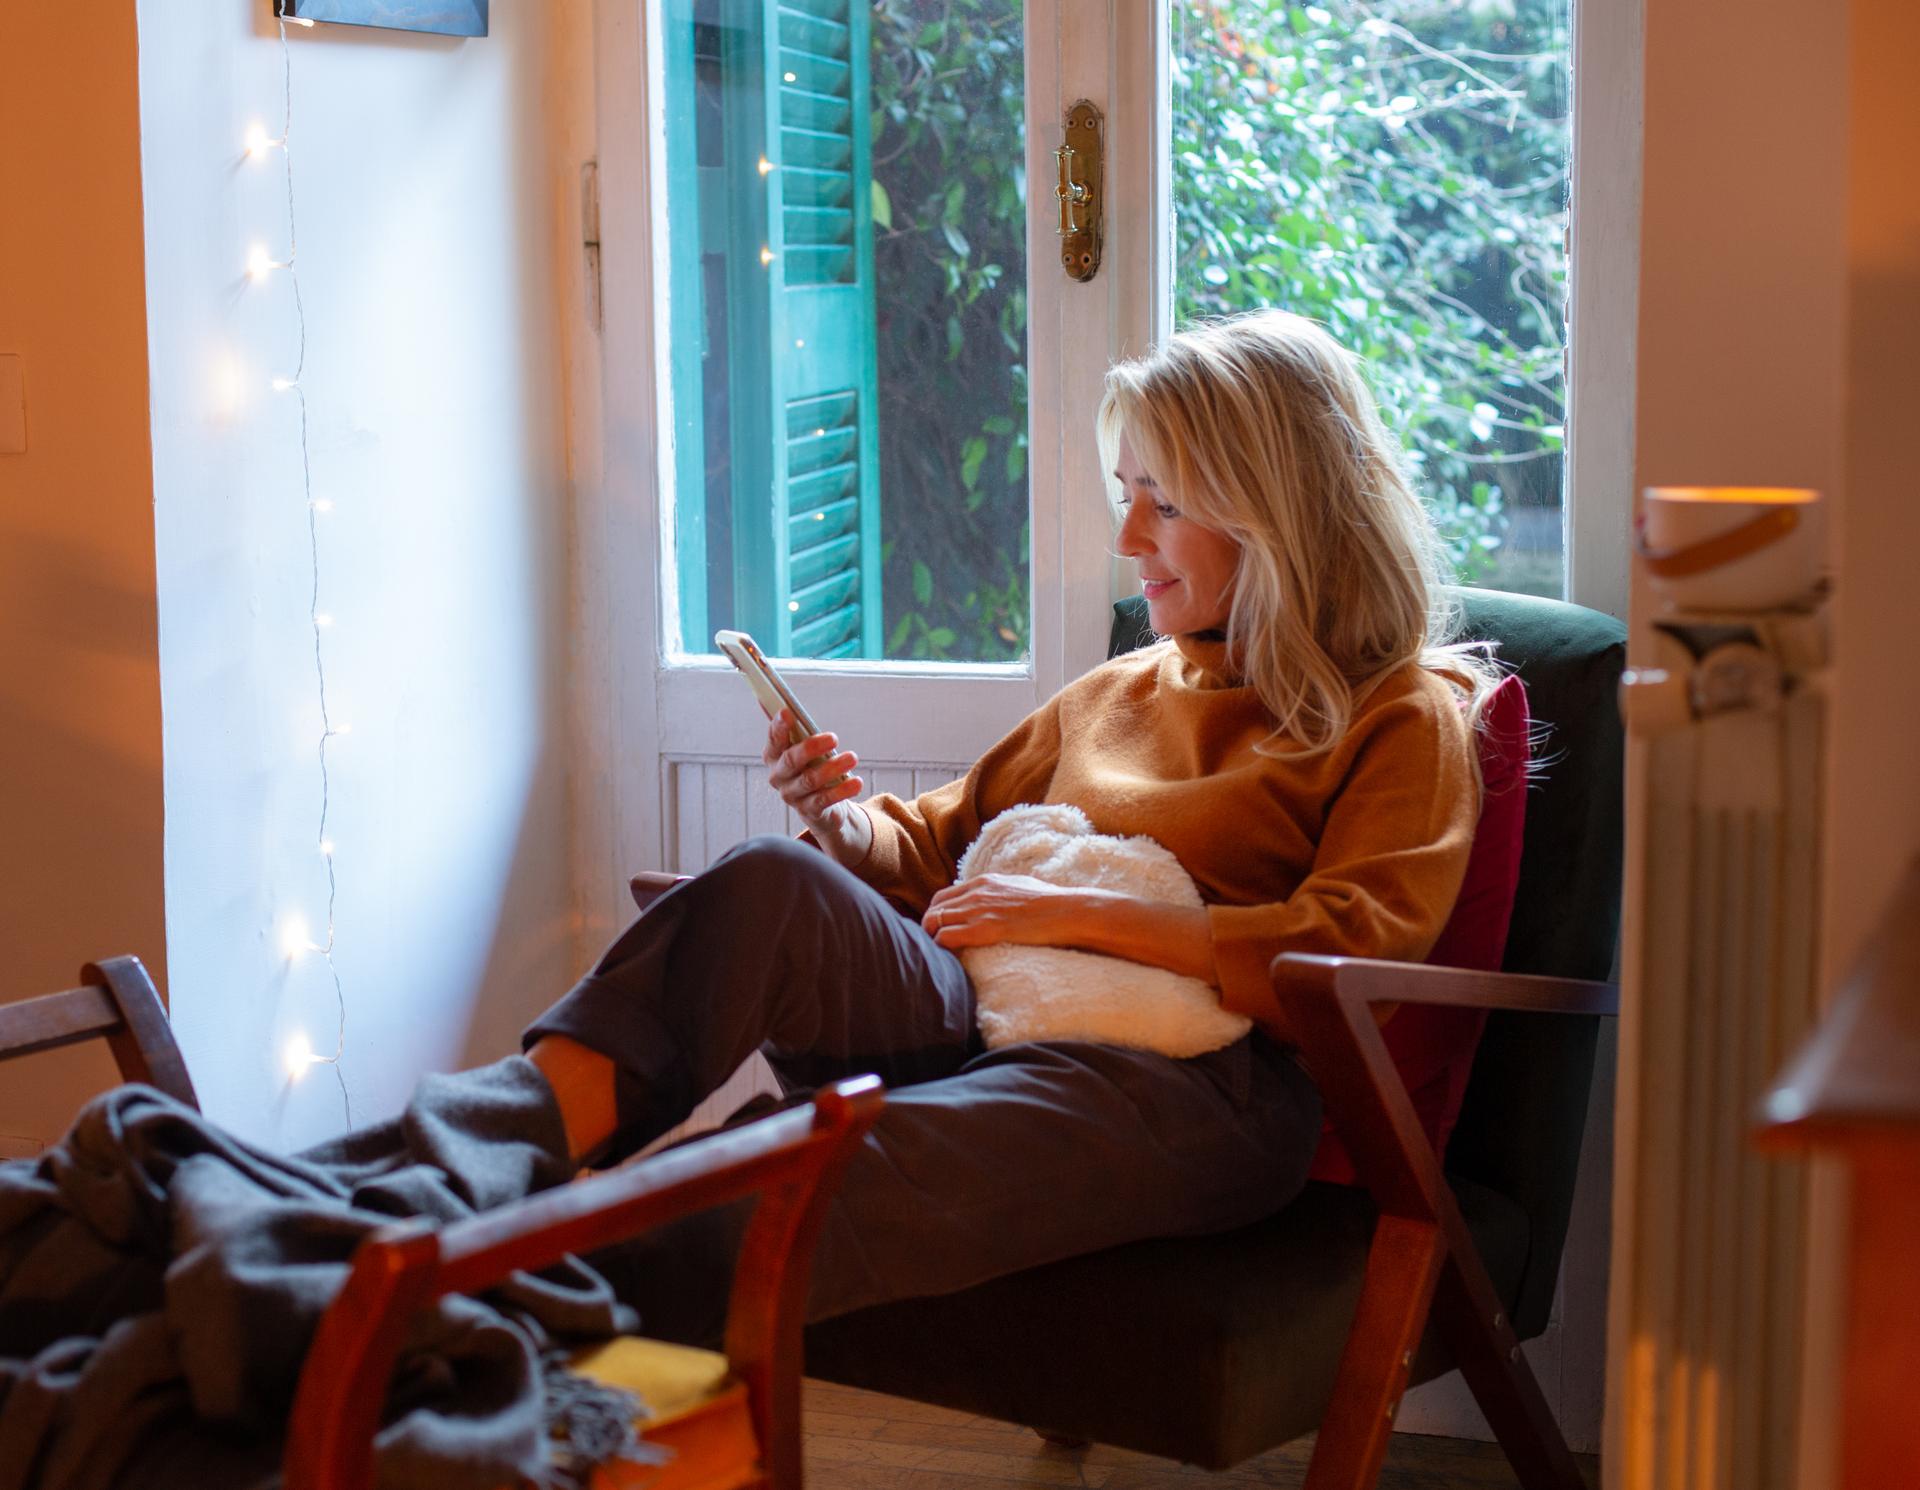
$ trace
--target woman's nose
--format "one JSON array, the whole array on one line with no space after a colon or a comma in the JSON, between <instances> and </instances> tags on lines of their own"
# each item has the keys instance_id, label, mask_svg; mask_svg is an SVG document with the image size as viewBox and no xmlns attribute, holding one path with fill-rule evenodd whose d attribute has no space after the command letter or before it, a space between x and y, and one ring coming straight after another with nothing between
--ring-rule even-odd
<instances>
[{"instance_id":1,"label":"woman's nose","mask_svg":"<svg viewBox=\"0 0 1920 1490\"><path fill-rule=\"evenodd\" d=\"M1130 502L1124 512L1116 543L1116 551L1120 556L1130 558L1138 557L1147 551L1149 547L1142 534L1142 524L1138 517L1140 504Z\"/></svg>"}]
</instances>

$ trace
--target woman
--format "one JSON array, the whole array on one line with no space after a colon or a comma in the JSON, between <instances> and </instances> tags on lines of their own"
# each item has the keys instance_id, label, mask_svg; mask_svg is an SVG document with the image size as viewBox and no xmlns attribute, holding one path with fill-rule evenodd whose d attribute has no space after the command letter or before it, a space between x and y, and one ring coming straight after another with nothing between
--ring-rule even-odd
<instances>
[{"instance_id":1,"label":"woman","mask_svg":"<svg viewBox=\"0 0 1920 1490\"><path fill-rule=\"evenodd\" d=\"M1192 329L1109 374L1098 432L1123 503L1117 551L1135 561L1159 643L1096 668L1023 722L958 781L914 800L861 796L856 756L829 733L787 747L787 719L773 721L764 755L771 784L808 825L802 840L754 839L661 899L524 1038L557 1095L576 1154L627 1153L665 1131L757 1048L792 1088L873 1070L889 1084L887 1109L846 1174L815 1255L813 1318L900 1297L951 1291L1003 1273L1141 1237L1222 1230L1276 1211L1302 1185L1322 1127L1317 1094L1291 1052L1266 969L1281 949L1419 960L1440 932L1459 888L1479 807L1472 724L1494 676L1484 660L1449 646L1433 534L1352 358L1310 321L1271 311ZM1085 948L1201 977L1257 1030L1214 1054L1183 1060L1105 1045L1058 1041L984 1049L959 949L998 941ZM1207 902L1200 910L990 873L955 885L955 863L985 822L1009 805L1069 801L1103 833L1154 837L1183 862Z\"/></svg>"}]
</instances>

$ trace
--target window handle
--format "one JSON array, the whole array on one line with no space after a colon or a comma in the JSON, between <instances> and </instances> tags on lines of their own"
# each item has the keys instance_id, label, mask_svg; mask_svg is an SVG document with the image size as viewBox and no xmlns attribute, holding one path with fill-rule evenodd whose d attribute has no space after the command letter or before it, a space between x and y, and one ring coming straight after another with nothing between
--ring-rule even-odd
<instances>
[{"instance_id":1,"label":"window handle","mask_svg":"<svg viewBox=\"0 0 1920 1490\"><path fill-rule=\"evenodd\" d=\"M1055 151L1058 179L1055 191L1059 213L1056 235L1060 238L1062 265L1069 277L1077 281L1091 280L1098 271L1101 254L1102 165L1101 114L1093 104L1085 99L1075 102L1066 113L1064 143Z\"/></svg>"}]
</instances>

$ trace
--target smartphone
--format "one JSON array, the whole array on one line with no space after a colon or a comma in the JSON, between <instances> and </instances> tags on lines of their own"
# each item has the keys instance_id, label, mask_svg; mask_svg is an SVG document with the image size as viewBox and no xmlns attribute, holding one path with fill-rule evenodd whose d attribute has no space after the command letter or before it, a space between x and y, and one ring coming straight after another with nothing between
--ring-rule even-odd
<instances>
[{"instance_id":1,"label":"smartphone","mask_svg":"<svg viewBox=\"0 0 1920 1490\"><path fill-rule=\"evenodd\" d=\"M763 710L771 720L784 707L790 711L795 722L790 731L791 743L797 743L821 732L791 688L767 659L748 633L725 629L715 632L715 645L746 678Z\"/></svg>"}]
</instances>

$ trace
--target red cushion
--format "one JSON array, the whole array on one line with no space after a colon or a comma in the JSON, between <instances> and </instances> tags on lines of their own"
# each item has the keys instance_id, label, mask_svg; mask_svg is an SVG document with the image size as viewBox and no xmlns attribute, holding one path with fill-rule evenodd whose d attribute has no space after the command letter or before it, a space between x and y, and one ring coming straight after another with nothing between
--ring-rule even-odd
<instances>
[{"instance_id":1,"label":"red cushion","mask_svg":"<svg viewBox=\"0 0 1920 1490\"><path fill-rule=\"evenodd\" d=\"M1449 919L1426 961L1436 965L1491 971L1501 967L1516 891L1523 843L1530 720L1525 690L1518 676L1509 676L1496 687L1485 708L1479 748L1483 785L1482 808L1461 889ZM1381 1031L1422 1125L1440 1155L1457 1119L1475 1052L1487 1012L1406 1003L1397 1009ZM1357 1184L1353 1164L1327 1124L1308 1177L1339 1184Z\"/></svg>"}]
</instances>

